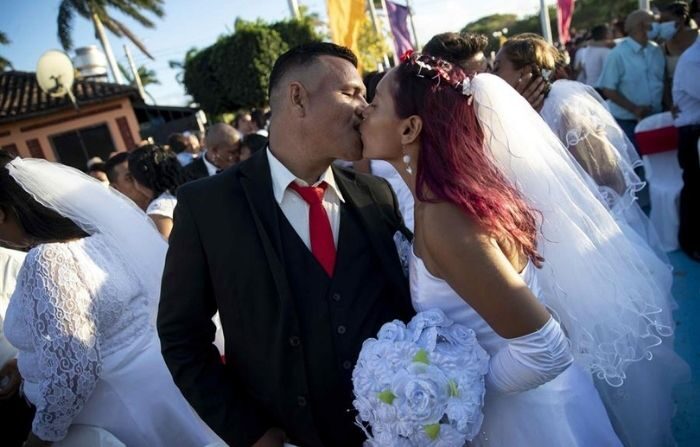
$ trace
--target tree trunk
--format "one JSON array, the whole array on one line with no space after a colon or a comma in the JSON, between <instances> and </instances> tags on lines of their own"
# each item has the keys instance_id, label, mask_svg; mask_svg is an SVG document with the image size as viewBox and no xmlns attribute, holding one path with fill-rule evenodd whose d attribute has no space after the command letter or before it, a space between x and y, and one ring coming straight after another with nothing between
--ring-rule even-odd
<instances>
[{"instance_id":1,"label":"tree trunk","mask_svg":"<svg viewBox=\"0 0 700 447\"><path fill-rule=\"evenodd\" d=\"M124 80L119 70L110 45L108 40L102 23L97 14L93 12L92 15L92 19L98 39L100 40L102 46L115 82L118 84L125 84Z\"/></svg>"}]
</instances>

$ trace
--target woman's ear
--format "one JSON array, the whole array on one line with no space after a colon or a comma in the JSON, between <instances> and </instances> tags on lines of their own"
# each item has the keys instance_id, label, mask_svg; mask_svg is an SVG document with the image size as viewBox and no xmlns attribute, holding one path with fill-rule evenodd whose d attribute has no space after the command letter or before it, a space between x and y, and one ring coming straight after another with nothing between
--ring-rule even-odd
<instances>
[{"instance_id":1,"label":"woman's ear","mask_svg":"<svg viewBox=\"0 0 700 447\"><path fill-rule=\"evenodd\" d=\"M301 83L297 81L294 81L289 84L288 89L288 99L292 110L301 117L305 116L308 103L308 98L307 91Z\"/></svg>"},{"instance_id":2,"label":"woman's ear","mask_svg":"<svg viewBox=\"0 0 700 447\"><path fill-rule=\"evenodd\" d=\"M416 115L412 115L402 121L401 128L401 144L405 146L413 143L418 141L419 136L422 130L422 119Z\"/></svg>"}]
</instances>

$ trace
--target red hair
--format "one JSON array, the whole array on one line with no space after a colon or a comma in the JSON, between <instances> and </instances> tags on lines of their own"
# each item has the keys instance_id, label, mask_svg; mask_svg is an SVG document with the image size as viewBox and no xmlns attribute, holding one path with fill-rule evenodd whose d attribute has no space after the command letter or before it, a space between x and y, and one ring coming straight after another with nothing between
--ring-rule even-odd
<instances>
[{"instance_id":1,"label":"red hair","mask_svg":"<svg viewBox=\"0 0 700 447\"><path fill-rule=\"evenodd\" d=\"M485 144L485 138L470 99L462 93L462 82L467 78L462 69L437 58L414 54L406 58L399 66L396 72L396 84L393 94L397 113L401 119L416 115L422 119L421 145L416 181L416 197L422 201L453 203L468 215L474 217L486 231L495 236L506 236L516 243L536 266L541 266L543 259L536 250L537 225L536 212L529 206L522 195L495 165Z\"/></svg>"}]
</instances>

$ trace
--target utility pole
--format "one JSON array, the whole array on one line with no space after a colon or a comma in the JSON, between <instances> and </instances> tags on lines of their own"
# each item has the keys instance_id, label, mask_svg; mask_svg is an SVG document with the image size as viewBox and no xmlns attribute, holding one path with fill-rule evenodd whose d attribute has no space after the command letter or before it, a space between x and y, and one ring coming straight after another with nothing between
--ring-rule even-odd
<instances>
[{"instance_id":1,"label":"utility pole","mask_svg":"<svg viewBox=\"0 0 700 447\"><path fill-rule=\"evenodd\" d=\"M288 2L290 10L291 15L293 19L300 19L300 15L298 1L296 0L288 0Z\"/></svg>"},{"instance_id":2,"label":"utility pole","mask_svg":"<svg viewBox=\"0 0 700 447\"><path fill-rule=\"evenodd\" d=\"M545 0L540 0L540 4L541 8L540 15L542 31L542 35L549 44L553 44L552 34L550 22L549 13Z\"/></svg>"},{"instance_id":3,"label":"utility pole","mask_svg":"<svg viewBox=\"0 0 700 447\"><path fill-rule=\"evenodd\" d=\"M134 81L139 92L141 99L145 101L146 94L144 89L139 75L138 70L134 62L130 51L127 45L125 43L123 46L129 65L130 69L132 72Z\"/></svg>"}]
</instances>

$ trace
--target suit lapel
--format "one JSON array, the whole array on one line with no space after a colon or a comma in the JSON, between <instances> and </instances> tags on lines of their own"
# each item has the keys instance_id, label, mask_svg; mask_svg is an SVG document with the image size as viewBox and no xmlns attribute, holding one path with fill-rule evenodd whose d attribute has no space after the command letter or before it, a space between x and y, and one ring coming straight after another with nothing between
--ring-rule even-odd
<instances>
[{"instance_id":1,"label":"suit lapel","mask_svg":"<svg viewBox=\"0 0 700 447\"><path fill-rule=\"evenodd\" d=\"M291 294L286 276L286 270L281 258L282 249L278 208L274 197L270 170L265 151L260 151L240 166L241 182L256 228L261 240L266 257L280 297L289 298L283 301L289 302Z\"/></svg>"},{"instance_id":2,"label":"suit lapel","mask_svg":"<svg viewBox=\"0 0 700 447\"><path fill-rule=\"evenodd\" d=\"M387 218L380 213L376 199L366 186L358 183L346 174L333 167L334 176L346 202L355 213L359 216L366 233L385 270L395 284L408 295L407 282L401 268L396 246L393 242L393 236L387 224ZM403 231L397 227L396 231Z\"/></svg>"}]
</instances>

